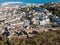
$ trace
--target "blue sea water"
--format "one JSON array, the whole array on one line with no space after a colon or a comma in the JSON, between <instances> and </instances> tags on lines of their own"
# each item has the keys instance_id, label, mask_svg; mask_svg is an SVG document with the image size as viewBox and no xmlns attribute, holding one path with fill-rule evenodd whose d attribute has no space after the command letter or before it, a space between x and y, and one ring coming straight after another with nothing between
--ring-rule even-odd
<instances>
[{"instance_id":1,"label":"blue sea water","mask_svg":"<svg viewBox=\"0 0 60 45\"><path fill-rule=\"evenodd\" d=\"M51 2L56 2L60 1L60 0L0 0L0 3L9 2L20 2L31 3L41 4Z\"/></svg>"}]
</instances>

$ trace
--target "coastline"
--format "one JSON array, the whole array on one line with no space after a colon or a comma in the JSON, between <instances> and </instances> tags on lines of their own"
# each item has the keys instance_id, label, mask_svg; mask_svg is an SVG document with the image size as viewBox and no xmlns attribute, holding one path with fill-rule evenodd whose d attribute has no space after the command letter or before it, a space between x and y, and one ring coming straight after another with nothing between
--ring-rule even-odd
<instances>
[{"instance_id":1,"label":"coastline","mask_svg":"<svg viewBox=\"0 0 60 45\"><path fill-rule=\"evenodd\" d=\"M29 2L17 1L0 1L0 5L10 5L8 4L12 5L15 4L16 5L17 4L19 6L23 6L29 4L37 4L41 5L44 4L52 2L51 1L49 2L44 2L43 0L43 3L41 2L42 3L38 2L39 3L36 2L32 3L34 2ZM54 3L60 2L60 1L52 1L53 4Z\"/></svg>"}]
</instances>

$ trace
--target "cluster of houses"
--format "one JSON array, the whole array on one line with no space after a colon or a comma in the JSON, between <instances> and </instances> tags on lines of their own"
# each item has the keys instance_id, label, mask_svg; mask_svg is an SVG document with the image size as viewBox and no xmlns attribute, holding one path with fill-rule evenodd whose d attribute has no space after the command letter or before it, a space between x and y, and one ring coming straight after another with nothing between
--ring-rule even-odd
<instances>
[{"instance_id":1,"label":"cluster of houses","mask_svg":"<svg viewBox=\"0 0 60 45\"><path fill-rule=\"evenodd\" d=\"M25 5L27 6L23 6L11 7L6 7L0 6L0 30L2 35L6 35L9 39L12 35L17 35L17 36L21 35L25 36L24 35L28 37L30 37L28 35L32 36L32 35L40 33L39 32L39 30L37 30L38 28L43 27L49 27L47 26L51 27L51 20L49 19L52 19L52 21L58 24L59 23L60 25L60 19L51 15L53 14L51 13L45 9L43 8L38 7L41 5L36 6L38 5L33 6L29 6ZM32 9L29 9L30 8Z\"/></svg>"}]
</instances>

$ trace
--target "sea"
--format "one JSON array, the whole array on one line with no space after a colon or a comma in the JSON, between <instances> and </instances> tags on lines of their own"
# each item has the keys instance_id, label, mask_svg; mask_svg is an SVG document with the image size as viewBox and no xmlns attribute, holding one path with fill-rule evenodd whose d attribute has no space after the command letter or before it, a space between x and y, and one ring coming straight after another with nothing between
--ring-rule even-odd
<instances>
[{"instance_id":1,"label":"sea","mask_svg":"<svg viewBox=\"0 0 60 45\"><path fill-rule=\"evenodd\" d=\"M60 0L0 0L0 4L4 3L6 5L8 3L12 4L11 3L11 2L16 3L22 3L20 2L25 3L29 3L33 4L31 3L38 4L43 4L51 2L60 2Z\"/></svg>"},{"instance_id":2,"label":"sea","mask_svg":"<svg viewBox=\"0 0 60 45\"><path fill-rule=\"evenodd\" d=\"M22 2L31 3L35 3L39 4L51 2L56 2L60 1L60 0L0 0L0 3L9 2Z\"/></svg>"}]
</instances>

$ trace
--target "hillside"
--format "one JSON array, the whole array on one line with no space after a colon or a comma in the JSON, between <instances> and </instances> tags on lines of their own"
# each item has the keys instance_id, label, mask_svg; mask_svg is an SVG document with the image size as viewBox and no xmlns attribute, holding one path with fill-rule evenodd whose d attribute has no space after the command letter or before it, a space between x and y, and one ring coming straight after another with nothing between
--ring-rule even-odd
<instances>
[{"instance_id":1,"label":"hillside","mask_svg":"<svg viewBox=\"0 0 60 45\"><path fill-rule=\"evenodd\" d=\"M60 19L60 2L58 3L48 3L43 5L45 6L40 6L47 9L51 12L53 12L51 13L59 17Z\"/></svg>"}]
</instances>

